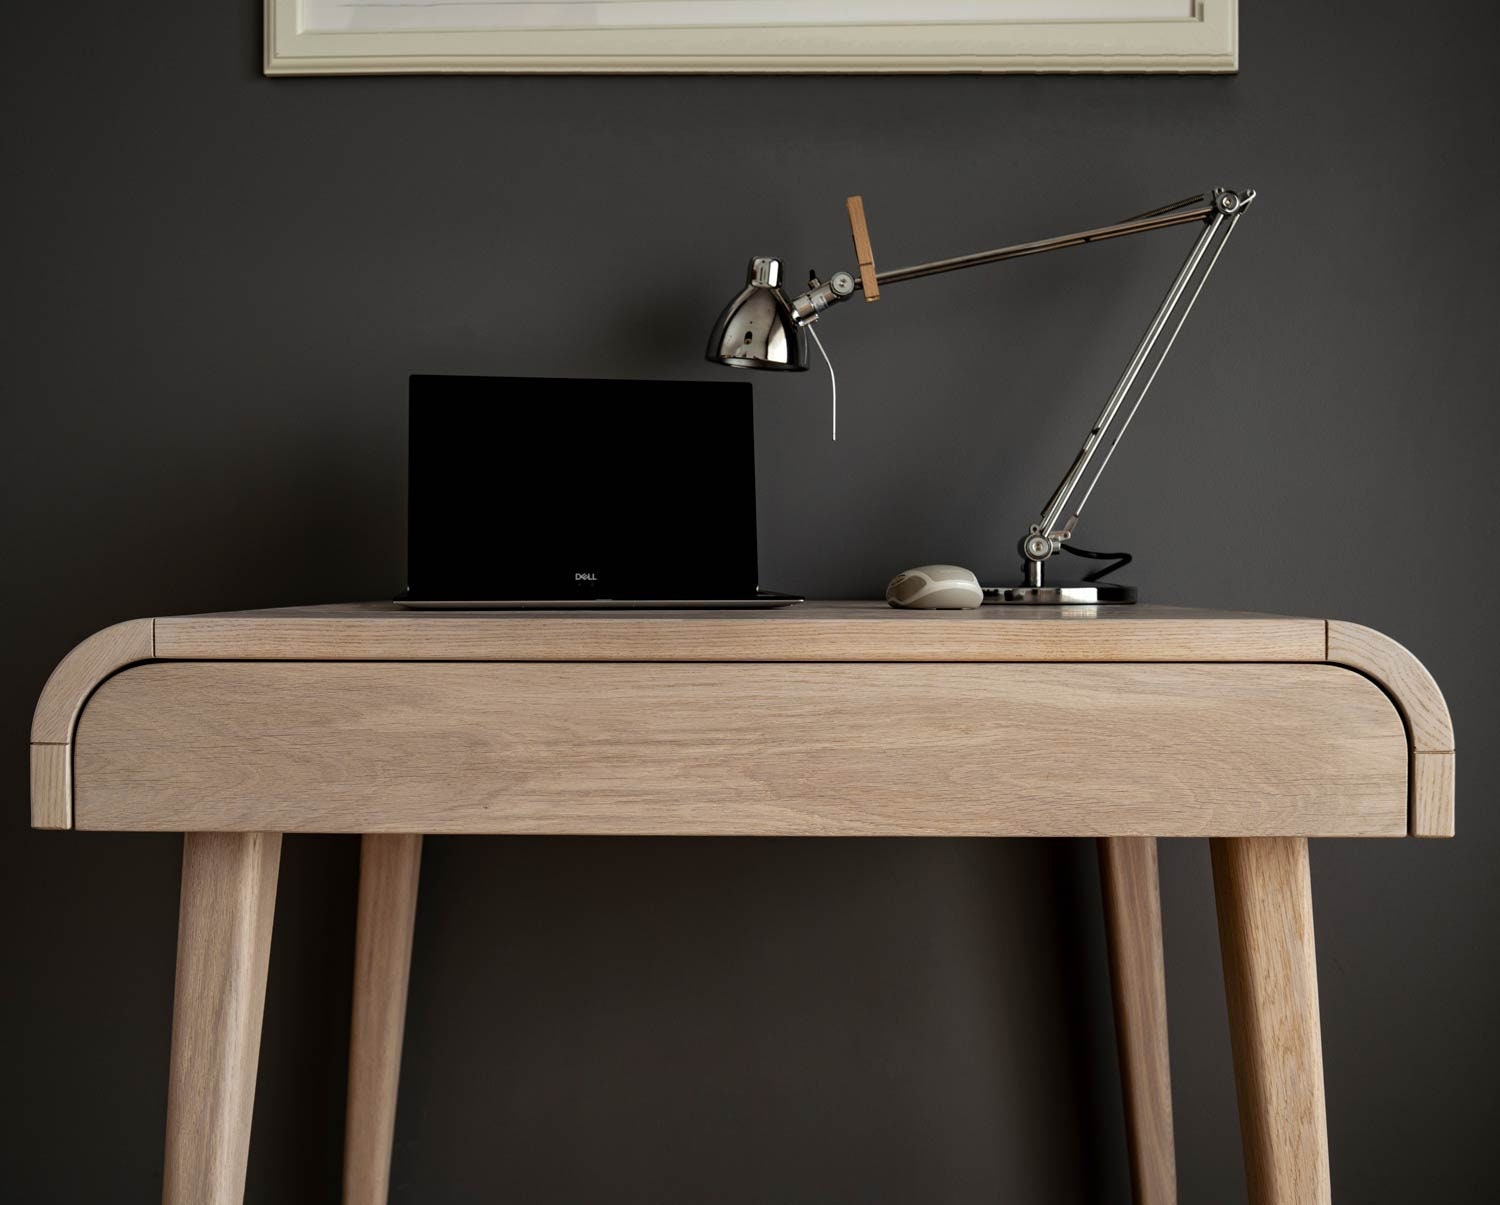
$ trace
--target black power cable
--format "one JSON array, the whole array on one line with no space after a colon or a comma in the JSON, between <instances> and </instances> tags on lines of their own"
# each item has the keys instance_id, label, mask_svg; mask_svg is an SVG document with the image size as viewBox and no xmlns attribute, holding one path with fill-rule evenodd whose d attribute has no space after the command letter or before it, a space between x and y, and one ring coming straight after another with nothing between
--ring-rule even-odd
<instances>
[{"instance_id":1,"label":"black power cable","mask_svg":"<svg viewBox=\"0 0 1500 1205\"><path fill-rule=\"evenodd\" d=\"M1088 583L1097 582L1129 564L1133 559L1132 554L1121 552L1102 552L1089 550L1064 542L1061 546L1062 551L1084 558L1096 560L1106 560L1114 562L1084 576L1082 581Z\"/></svg>"}]
</instances>

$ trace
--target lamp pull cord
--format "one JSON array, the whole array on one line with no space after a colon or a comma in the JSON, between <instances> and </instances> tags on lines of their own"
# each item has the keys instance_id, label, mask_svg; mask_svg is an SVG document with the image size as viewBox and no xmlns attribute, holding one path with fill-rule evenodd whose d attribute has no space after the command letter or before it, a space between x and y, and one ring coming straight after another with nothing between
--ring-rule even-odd
<instances>
[{"instance_id":1,"label":"lamp pull cord","mask_svg":"<svg viewBox=\"0 0 1500 1205\"><path fill-rule=\"evenodd\" d=\"M830 359L815 328L809 324L806 328L829 370L832 399L831 404L832 415L831 420L833 442L837 440L837 388L836 375Z\"/></svg>"}]
</instances>

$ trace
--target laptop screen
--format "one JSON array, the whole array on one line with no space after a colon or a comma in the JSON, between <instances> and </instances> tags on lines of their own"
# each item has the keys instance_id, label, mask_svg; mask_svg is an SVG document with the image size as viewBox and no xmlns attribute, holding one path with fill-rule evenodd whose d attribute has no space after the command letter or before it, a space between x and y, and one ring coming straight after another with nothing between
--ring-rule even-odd
<instances>
[{"instance_id":1,"label":"laptop screen","mask_svg":"<svg viewBox=\"0 0 1500 1205\"><path fill-rule=\"evenodd\" d=\"M413 598L461 600L734 598L754 596L757 584L752 387L748 382L621 381L416 375L409 380L408 583Z\"/></svg>"}]
</instances>

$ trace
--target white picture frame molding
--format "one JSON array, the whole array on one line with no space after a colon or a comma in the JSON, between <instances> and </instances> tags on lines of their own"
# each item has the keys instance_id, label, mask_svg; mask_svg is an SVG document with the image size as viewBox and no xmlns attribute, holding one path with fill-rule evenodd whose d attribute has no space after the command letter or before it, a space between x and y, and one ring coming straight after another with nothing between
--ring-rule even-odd
<instances>
[{"instance_id":1,"label":"white picture frame molding","mask_svg":"<svg viewBox=\"0 0 1500 1205\"><path fill-rule=\"evenodd\" d=\"M1238 0L1200 0L1183 19L944 21L825 25L694 26L447 29L308 30L303 19L304 0L265 0L264 72L268 75L471 73L602 74L767 73L1221 73L1238 71Z\"/></svg>"}]
</instances>

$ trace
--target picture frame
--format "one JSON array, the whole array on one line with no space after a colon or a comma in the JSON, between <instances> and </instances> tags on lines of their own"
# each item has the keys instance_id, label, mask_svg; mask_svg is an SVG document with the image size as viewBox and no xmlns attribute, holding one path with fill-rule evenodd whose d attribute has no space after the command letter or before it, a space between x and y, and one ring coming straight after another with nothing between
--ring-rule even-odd
<instances>
[{"instance_id":1,"label":"picture frame","mask_svg":"<svg viewBox=\"0 0 1500 1205\"><path fill-rule=\"evenodd\" d=\"M667 74L682 73L1221 73L1238 71L1238 0L552 0L265 0L264 71L269 76L303 75L449 73Z\"/></svg>"}]
</instances>

